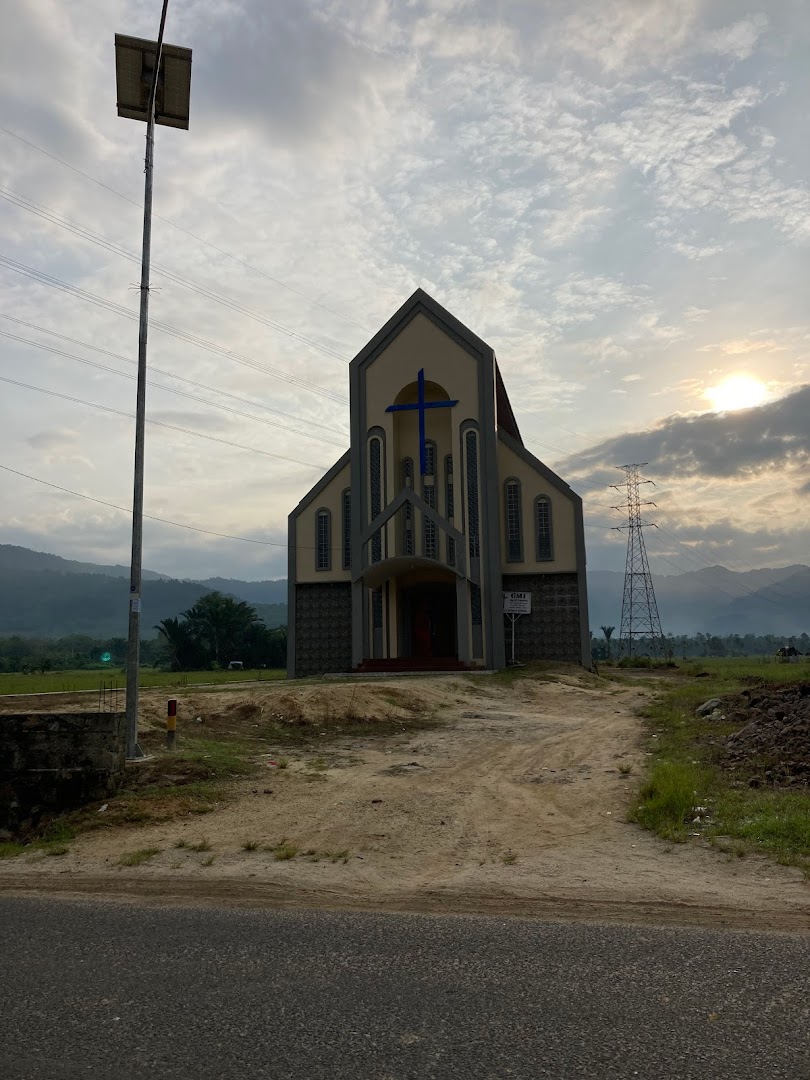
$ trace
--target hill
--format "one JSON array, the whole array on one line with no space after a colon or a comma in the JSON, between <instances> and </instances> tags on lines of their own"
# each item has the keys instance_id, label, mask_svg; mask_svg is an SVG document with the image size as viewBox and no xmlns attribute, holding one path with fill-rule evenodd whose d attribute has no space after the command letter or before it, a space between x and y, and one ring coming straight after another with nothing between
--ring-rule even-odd
<instances>
[{"instance_id":1,"label":"hill","mask_svg":"<svg viewBox=\"0 0 810 1080\"><path fill-rule=\"evenodd\" d=\"M80 634L96 637L126 636L129 567L78 562L12 545L0 545L0 635L55 637ZM142 616L143 637L153 636L156 623L190 608L204 594L215 589L249 600L269 628L286 624L286 582L279 590L255 589L248 598L230 586L279 586L277 582L227 582L223 579L211 579L211 585L173 579L153 571L143 571ZM283 594L284 604L262 599Z\"/></svg>"},{"instance_id":2,"label":"hill","mask_svg":"<svg viewBox=\"0 0 810 1080\"><path fill-rule=\"evenodd\" d=\"M810 567L799 564L788 567L752 570L748 572L735 572L719 565L677 575L652 575L663 631L675 634L774 634L796 637L804 632L810 633ZM620 625L624 574L612 571L593 571L588 574L589 605L591 626L598 635L600 625L615 625L617 638Z\"/></svg>"},{"instance_id":3,"label":"hill","mask_svg":"<svg viewBox=\"0 0 810 1080\"><path fill-rule=\"evenodd\" d=\"M128 577L129 567L78 562L12 545L0 545L0 635L14 634L53 637L82 632L96 637L126 634L126 596L121 579ZM787 567L751 570L742 574L717 565L678 575L653 575L663 631L675 634L774 634L794 637L810 630L810 567L798 564ZM144 571L143 622L145 636L157 622L186 610L206 591L218 590L249 602L270 627L286 624L287 583L284 579L255 581L218 577L198 581L173 579L153 571ZM588 576L590 622L597 636L601 625L620 626L623 580L622 572L591 571Z\"/></svg>"}]
</instances>

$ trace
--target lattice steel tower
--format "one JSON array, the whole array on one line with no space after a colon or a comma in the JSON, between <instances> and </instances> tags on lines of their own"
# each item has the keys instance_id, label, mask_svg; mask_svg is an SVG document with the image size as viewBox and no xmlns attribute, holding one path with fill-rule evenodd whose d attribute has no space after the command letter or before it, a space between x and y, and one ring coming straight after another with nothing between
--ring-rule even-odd
<instances>
[{"instance_id":1,"label":"lattice steel tower","mask_svg":"<svg viewBox=\"0 0 810 1080\"><path fill-rule=\"evenodd\" d=\"M626 474L626 489L627 503L613 508L628 511L628 524L616 527L619 531L628 530L628 539L619 642L619 655L664 655L665 646L643 534L643 527L655 526L653 522L642 521L641 506L656 506L651 502L641 503L639 489L641 484L652 484L653 481L642 478L639 471L647 462L619 466ZM611 485L621 491L620 485Z\"/></svg>"}]
</instances>

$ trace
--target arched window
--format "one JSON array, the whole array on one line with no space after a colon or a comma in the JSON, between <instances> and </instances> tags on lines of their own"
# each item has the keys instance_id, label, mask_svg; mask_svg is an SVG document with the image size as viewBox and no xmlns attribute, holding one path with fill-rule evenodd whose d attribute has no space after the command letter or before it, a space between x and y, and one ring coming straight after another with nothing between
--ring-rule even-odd
<instances>
[{"instance_id":1,"label":"arched window","mask_svg":"<svg viewBox=\"0 0 810 1080\"><path fill-rule=\"evenodd\" d=\"M453 460L452 455L446 455L445 460L445 499L446 519L452 523L454 515L454 494L453 471ZM454 566L456 561L455 554L455 540L448 536L447 539L447 561L449 565Z\"/></svg>"},{"instance_id":2,"label":"arched window","mask_svg":"<svg viewBox=\"0 0 810 1080\"><path fill-rule=\"evenodd\" d=\"M316 512L315 531L316 571L327 571L331 569L331 515L329 509L321 508Z\"/></svg>"},{"instance_id":3,"label":"arched window","mask_svg":"<svg viewBox=\"0 0 810 1080\"><path fill-rule=\"evenodd\" d=\"M412 504L408 501L402 509L402 529L403 555L414 555L413 514ZM402 487L413 489L414 483L414 463L412 457L405 457L402 462Z\"/></svg>"},{"instance_id":4,"label":"arched window","mask_svg":"<svg viewBox=\"0 0 810 1080\"><path fill-rule=\"evenodd\" d=\"M342 492L342 531L343 553L343 569L351 569L351 490L347 488Z\"/></svg>"},{"instance_id":5,"label":"arched window","mask_svg":"<svg viewBox=\"0 0 810 1080\"><path fill-rule=\"evenodd\" d=\"M478 483L478 433L472 429L468 429L464 435L465 451L465 463L467 506L467 521L469 544L469 553L471 558L480 558L479 506Z\"/></svg>"},{"instance_id":6,"label":"arched window","mask_svg":"<svg viewBox=\"0 0 810 1080\"><path fill-rule=\"evenodd\" d=\"M437 509L436 472L436 444L431 440L425 440L425 474L422 478L422 496L427 505L433 509ZM435 523L423 514L423 552L426 557L437 558L437 531Z\"/></svg>"},{"instance_id":7,"label":"arched window","mask_svg":"<svg viewBox=\"0 0 810 1080\"><path fill-rule=\"evenodd\" d=\"M520 482L515 478L510 478L505 481L504 488L506 541L506 562L519 563L523 561L522 525L521 490Z\"/></svg>"},{"instance_id":8,"label":"arched window","mask_svg":"<svg viewBox=\"0 0 810 1080\"><path fill-rule=\"evenodd\" d=\"M553 561L553 533L551 500L545 495L540 495L535 500L535 515L536 561Z\"/></svg>"},{"instance_id":9,"label":"arched window","mask_svg":"<svg viewBox=\"0 0 810 1080\"><path fill-rule=\"evenodd\" d=\"M383 486L382 467L382 440L379 436L375 435L369 439L368 448L369 470L369 507L370 517L372 521L382 513L382 494ZM382 539L381 532L379 529L373 536L371 542L371 562L379 562L382 557Z\"/></svg>"}]
</instances>

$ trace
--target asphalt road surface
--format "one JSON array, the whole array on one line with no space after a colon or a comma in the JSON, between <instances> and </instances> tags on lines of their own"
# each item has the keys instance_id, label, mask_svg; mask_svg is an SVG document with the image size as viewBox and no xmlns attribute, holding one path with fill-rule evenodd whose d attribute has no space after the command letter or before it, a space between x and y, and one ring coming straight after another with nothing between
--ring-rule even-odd
<instances>
[{"instance_id":1,"label":"asphalt road surface","mask_svg":"<svg viewBox=\"0 0 810 1080\"><path fill-rule=\"evenodd\" d=\"M810 1079L810 936L641 927L488 918L222 910L4 898L0 902L0 1076L5 1080L218 1080L276 1077L286 1080L483 1080L487 1078L596 1078L604 1080Z\"/></svg>"}]
</instances>

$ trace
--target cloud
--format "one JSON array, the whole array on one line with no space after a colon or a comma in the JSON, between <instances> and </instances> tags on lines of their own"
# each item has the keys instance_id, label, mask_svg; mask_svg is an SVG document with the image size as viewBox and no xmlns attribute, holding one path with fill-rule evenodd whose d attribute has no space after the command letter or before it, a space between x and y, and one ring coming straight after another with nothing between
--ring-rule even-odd
<instances>
[{"instance_id":1,"label":"cloud","mask_svg":"<svg viewBox=\"0 0 810 1080\"><path fill-rule=\"evenodd\" d=\"M79 438L78 432L63 429L57 429L34 433L25 440L33 449L49 451L61 450L75 445Z\"/></svg>"},{"instance_id":2,"label":"cloud","mask_svg":"<svg viewBox=\"0 0 810 1080\"><path fill-rule=\"evenodd\" d=\"M415 70L403 56L379 52L336 31L327 18L307 4L268 4L255 0L237 0L225 18L214 8L209 16L205 50L195 62L195 78L201 65L205 64L205 76L195 86L195 125L208 132L213 128L227 137L247 127L288 151L298 148L322 158L346 154L352 144L370 145L381 130L397 122L391 99L399 100Z\"/></svg>"},{"instance_id":3,"label":"cloud","mask_svg":"<svg viewBox=\"0 0 810 1080\"><path fill-rule=\"evenodd\" d=\"M706 413L692 417L671 416L649 430L621 435L568 458L566 464L570 474L584 476L613 462L648 462L658 477L697 477L723 479L745 479L764 471L792 468L804 469L810 466L810 427L806 419L810 413L810 386L804 386L779 400L759 407L726 414Z\"/></svg>"},{"instance_id":4,"label":"cloud","mask_svg":"<svg viewBox=\"0 0 810 1080\"><path fill-rule=\"evenodd\" d=\"M768 26L767 16L762 12L706 34L701 41L702 47L708 52L712 52L732 57L737 60L744 60L751 56L755 46Z\"/></svg>"}]
</instances>

